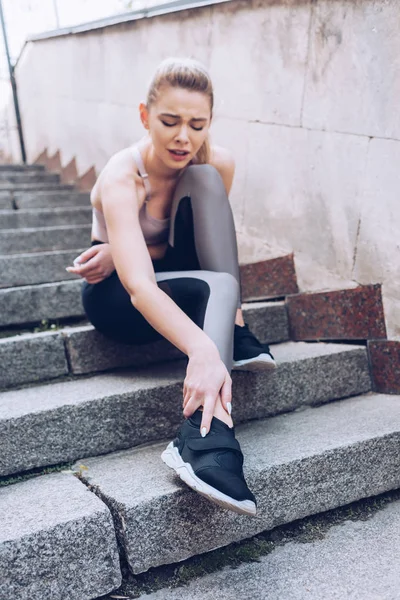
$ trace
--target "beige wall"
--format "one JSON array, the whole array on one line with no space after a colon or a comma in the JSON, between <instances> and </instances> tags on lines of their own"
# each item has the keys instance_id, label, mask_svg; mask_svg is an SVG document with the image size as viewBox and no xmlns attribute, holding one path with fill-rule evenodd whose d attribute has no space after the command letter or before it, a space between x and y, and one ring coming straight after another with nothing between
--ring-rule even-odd
<instances>
[{"instance_id":1,"label":"beige wall","mask_svg":"<svg viewBox=\"0 0 400 600\"><path fill-rule=\"evenodd\" d=\"M382 282L390 336L400 336L400 216L399 199L400 177L400 35L400 2L394 0L235 0L227 3L135 21L83 34L66 36L28 44L18 67L18 78L29 159L33 160L46 146L50 154L60 148L64 165L75 156L80 174L94 164L99 171L112 153L138 139L143 133L136 106L144 99L149 77L160 60L169 55L192 55L208 65L215 84L216 110L212 133L213 141L231 148L236 157L237 171L231 196L243 259L252 259L284 251L296 251L299 280L316 289L332 285Z\"/></svg>"}]
</instances>

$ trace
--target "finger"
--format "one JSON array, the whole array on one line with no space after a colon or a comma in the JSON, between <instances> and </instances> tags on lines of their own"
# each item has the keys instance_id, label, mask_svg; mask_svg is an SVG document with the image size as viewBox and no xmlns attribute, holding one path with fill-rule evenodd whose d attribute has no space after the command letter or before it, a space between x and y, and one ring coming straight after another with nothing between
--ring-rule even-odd
<instances>
[{"instance_id":1,"label":"finger","mask_svg":"<svg viewBox=\"0 0 400 600\"><path fill-rule=\"evenodd\" d=\"M224 408L228 413L229 415L231 414L232 406L232 383L231 379L226 378L224 383L220 391L221 401L222 404Z\"/></svg>"},{"instance_id":2,"label":"finger","mask_svg":"<svg viewBox=\"0 0 400 600\"><path fill-rule=\"evenodd\" d=\"M201 405L201 400L196 398L192 396L193 397L190 397L187 403L183 412L183 414L185 418L189 418Z\"/></svg>"},{"instance_id":3,"label":"finger","mask_svg":"<svg viewBox=\"0 0 400 600\"><path fill-rule=\"evenodd\" d=\"M183 399L183 403L182 404L183 408L185 408L190 398L190 393L191 392L187 391Z\"/></svg>"},{"instance_id":4,"label":"finger","mask_svg":"<svg viewBox=\"0 0 400 600\"><path fill-rule=\"evenodd\" d=\"M96 245L92 247L91 247L82 253L77 257L73 260L74 264L75 262L80 263L85 262L94 256L99 252L99 247L97 247L101 245Z\"/></svg>"},{"instance_id":5,"label":"finger","mask_svg":"<svg viewBox=\"0 0 400 600\"><path fill-rule=\"evenodd\" d=\"M200 427L200 431L203 438L209 432L215 408L216 397L212 396L207 396L204 402L202 419Z\"/></svg>"}]
</instances>

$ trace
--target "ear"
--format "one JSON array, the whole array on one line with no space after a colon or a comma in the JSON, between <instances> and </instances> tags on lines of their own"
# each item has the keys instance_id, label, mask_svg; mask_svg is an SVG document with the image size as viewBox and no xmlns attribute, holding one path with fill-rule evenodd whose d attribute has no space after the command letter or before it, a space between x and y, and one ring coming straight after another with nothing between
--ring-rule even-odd
<instances>
[{"instance_id":1,"label":"ear","mask_svg":"<svg viewBox=\"0 0 400 600\"><path fill-rule=\"evenodd\" d=\"M144 127L147 129L149 129L148 118L149 117L148 112L147 106L142 101L139 105L140 118Z\"/></svg>"}]
</instances>

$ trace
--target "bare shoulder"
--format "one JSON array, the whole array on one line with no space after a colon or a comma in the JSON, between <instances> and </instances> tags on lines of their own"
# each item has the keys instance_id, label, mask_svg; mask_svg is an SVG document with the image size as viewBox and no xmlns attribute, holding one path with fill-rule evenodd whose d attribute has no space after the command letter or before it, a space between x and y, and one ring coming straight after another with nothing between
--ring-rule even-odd
<instances>
[{"instance_id":1,"label":"bare shoulder","mask_svg":"<svg viewBox=\"0 0 400 600\"><path fill-rule=\"evenodd\" d=\"M129 184L136 183L136 167L130 146L117 152L111 156L99 174L99 175L91 192L91 203L98 208L101 203L101 191L104 186L110 184L114 186L118 186L118 184Z\"/></svg>"},{"instance_id":2,"label":"bare shoulder","mask_svg":"<svg viewBox=\"0 0 400 600\"><path fill-rule=\"evenodd\" d=\"M232 152L228 149L221 146L212 145L211 147L210 164L216 168L220 174L223 180L228 194L229 194L232 185L235 169L235 161Z\"/></svg>"},{"instance_id":3,"label":"bare shoulder","mask_svg":"<svg viewBox=\"0 0 400 600\"><path fill-rule=\"evenodd\" d=\"M122 178L134 174L134 167L135 165L133 155L130 147L121 150L112 155L100 173L98 180L111 179L113 180Z\"/></svg>"}]
</instances>

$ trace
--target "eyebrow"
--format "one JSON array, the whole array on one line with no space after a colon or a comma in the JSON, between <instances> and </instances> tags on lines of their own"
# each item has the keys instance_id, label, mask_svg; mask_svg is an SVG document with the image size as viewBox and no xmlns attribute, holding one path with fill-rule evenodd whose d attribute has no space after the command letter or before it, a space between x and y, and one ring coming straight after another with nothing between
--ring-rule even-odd
<instances>
[{"instance_id":1,"label":"eyebrow","mask_svg":"<svg viewBox=\"0 0 400 600\"><path fill-rule=\"evenodd\" d=\"M182 118L178 115L176 115L168 113L161 113L160 116L169 117L179 119L181 119ZM190 120L195 121L207 121L207 119L205 118L193 118Z\"/></svg>"}]
</instances>

